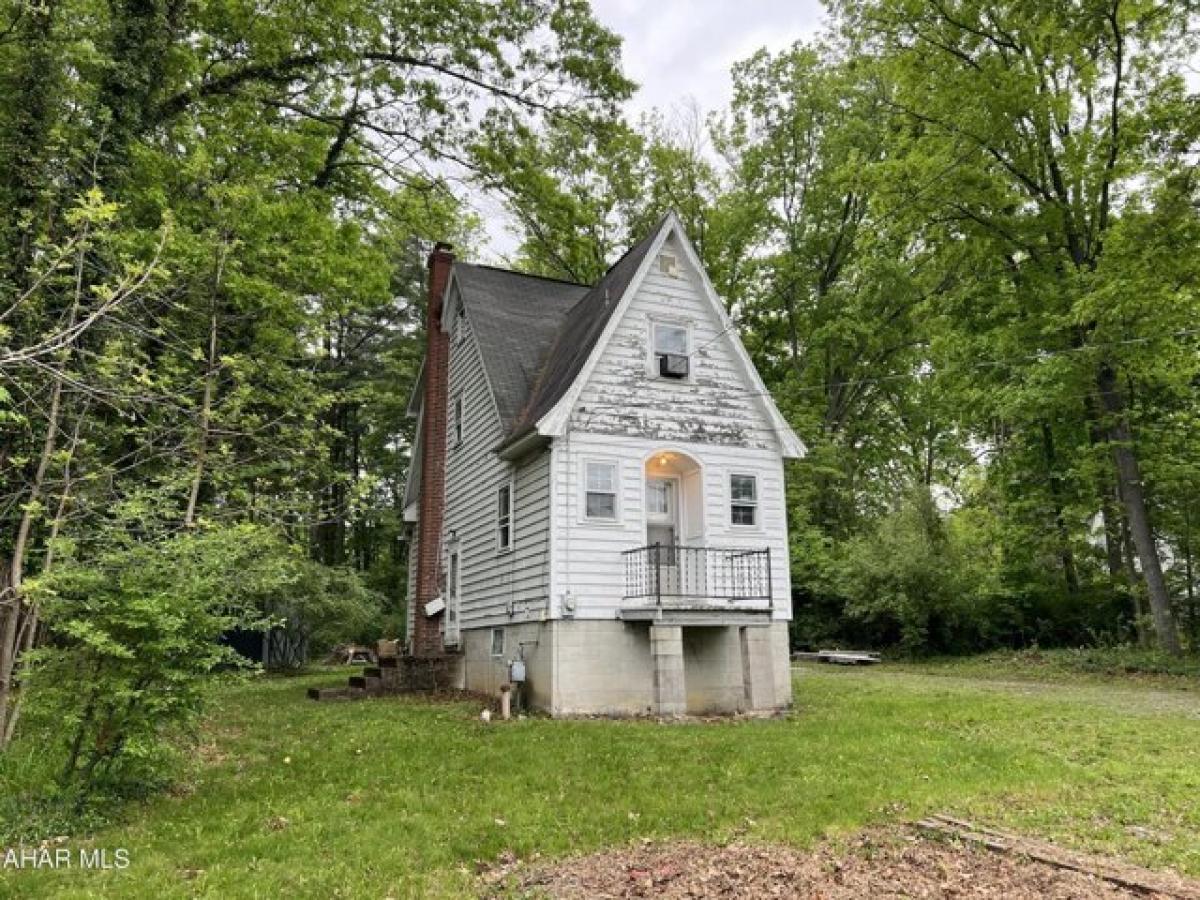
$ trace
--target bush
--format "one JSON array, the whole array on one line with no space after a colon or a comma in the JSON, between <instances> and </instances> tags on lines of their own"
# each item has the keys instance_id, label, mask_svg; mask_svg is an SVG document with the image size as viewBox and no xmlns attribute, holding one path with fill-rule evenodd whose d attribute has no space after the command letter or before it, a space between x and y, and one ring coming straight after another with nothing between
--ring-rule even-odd
<instances>
[{"instance_id":1,"label":"bush","mask_svg":"<svg viewBox=\"0 0 1200 900\"><path fill-rule=\"evenodd\" d=\"M91 798L132 795L155 789L168 776L176 738L189 735L201 712L205 687L217 671L247 667L247 663L217 640L230 628L264 628L262 597L275 596L297 577L297 558L272 531L257 526L241 525L177 536L157 543L131 544L111 549L86 562L67 561L50 575L28 584L31 598L39 604L51 638L46 646L32 654L32 677L26 688L32 718L57 721L57 789L83 807Z\"/></svg>"},{"instance_id":2,"label":"bush","mask_svg":"<svg viewBox=\"0 0 1200 900\"><path fill-rule=\"evenodd\" d=\"M293 669L302 667L308 658L319 657L335 645L349 640L362 641L378 638L381 625L381 597L366 587L356 571L345 568L332 568L310 560L297 560L295 577L275 594L262 598L262 610L276 626L270 632L272 647L269 657L271 668Z\"/></svg>"},{"instance_id":3,"label":"bush","mask_svg":"<svg viewBox=\"0 0 1200 900\"><path fill-rule=\"evenodd\" d=\"M882 520L873 533L848 540L839 559L837 581L846 600L843 614L874 647L895 646L905 652L961 652L989 643L988 630L997 613L979 602L990 591L993 568L987 547L973 545L947 523L926 491L915 491Z\"/></svg>"}]
</instances>

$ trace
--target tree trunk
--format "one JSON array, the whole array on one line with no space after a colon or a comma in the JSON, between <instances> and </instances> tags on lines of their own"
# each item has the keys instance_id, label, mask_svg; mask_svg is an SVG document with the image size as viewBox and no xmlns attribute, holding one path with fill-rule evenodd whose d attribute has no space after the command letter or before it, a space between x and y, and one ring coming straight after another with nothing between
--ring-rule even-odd
<instances>
[{"instance_id":1,"label":"tree trunk","mask_svg":"<svg viewBox=\"0 0 1200 900\"><path fill-rule=\"evenodd\" d=\"M197 505L205 471L212 408L214 396L217 367L218 328L217 295L219 288L223 258L223 253L218 259L211 310L205 379L200 413L196 455L193 474L184 519L184 527L191 528L194 524Z\"/></svg>"},{"instance_id":2,"label":"tree trunk","mask_svg":"<svg viewBox=\"0 0 1200 900\"><path fill-rule=\"evenodd\" d=\"M1041 422L1041 436L1049 489L1054 508L1055 522L1059 540L1059 553L1068 594L1077 595L1080 589L1080 585L1069 534L1064 513L1064 505L1061 486L1057 466L1052 430L1047 422Z\"/></svg>"},{"instance_id":3,"label":"tree trunk","mask_svg":"<svg viewBox=\"0 0 1200 900\"><path fill-rule=\"evenodd\" d=\"M63 486L58 505L46 544L47 548L42 567L42 575L50 572L53 565L56 540L60 532L70 498L71 484L71 465L78 443L80 430L84 417L82 412L76 421L64 466ZM21 674L14 681L27 682L28 670L27 655L36 643L40 620L38 607L31 605L24 621L15 664ZM13 739L25 695L23 687L13 700L3 729L0 733L0 749L8 745Z\"/></svg>"},{"instance_id":4,"label":"tree trunk","mask_svg":"<svg viewBox=\"0 0 1200 900\"><path fill-rule=\"evenodd\" d=\"M42 0L44 2L20 4L14 27L18 51L9 71L9 108L13 113L6 136L5 163L0 169L0 195L6 195L8 201L0 212L0 243L10 251L0 261L0 269L20 290L29 286L29 265L33 261L36 242L42 233L36 223L46 220L38 215L49 191L48 148L53 144L52 135L58 116L64 57L58 50L55 28L61 5L57 0Z\"/></svg>"},{"instance_id":5,"label":"tree trunk","mask_svg":"<svg viewBox=\"0 0 1200 900\"><path fill-rule=\"evenodd\" d=\"M36 509L50 462L56 450L63 388L62 373L56 373L54 378L43 446L20 518L6 577L0 599L8 601L9 609L0 632L0 750L6 745L10 729L7 722L12 691L12 677L18 652L18 626L24 601L21 596L26 554ZM74 293L68 317L67 331L72 328L77 318L83 285L84 242L81 241L76 259Z\"/></svg>"},{"instance_id":6,"label":"tree trunk","mask_svg":"<svg viewBox=\"0 0 1200 900\"><path fill-rule=\"evenodd\" d=\"M1101 365L1097 378L1097 386L1103 410L1109 419L1108 433L1119 491L1123 502L1132 540L1137 554L1159 645L1171 655L1180 655L1181 649L1161 564L1150 521L1139 464L1133 448L1132 436L1123 401L1118 389L1116 373L1110 365Z\"/></svg>"}]
</instances>

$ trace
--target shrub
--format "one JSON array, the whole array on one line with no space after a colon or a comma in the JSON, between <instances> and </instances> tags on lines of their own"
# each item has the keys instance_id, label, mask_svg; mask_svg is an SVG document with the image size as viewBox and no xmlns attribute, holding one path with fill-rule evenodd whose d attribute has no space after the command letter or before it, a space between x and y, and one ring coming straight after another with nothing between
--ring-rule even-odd
<instances>
[{"instance_id":1,"label":"shrub","mask_svg":"<svg viewBox=\"0 0 1200 900\"><path fill-rule=\"evenodd\" d=\"M257 526L241 525L176 536L156 543L134 543L109 549L87 562L67 561L50 575L29 584L30 596L39 604L51 637L47 645L33 654L33 676L26 688L33 718L57 720L59 736L57 781L59 790L76 798L80 807L92 796L127 795L153 789L167 774L174 738L189 734L201 712L205 686L216 671L248 665L217 639L232 627L263 628L261 597L275 595L296 578L296 557L272 531Z\"/></svg>"}]
</instances>

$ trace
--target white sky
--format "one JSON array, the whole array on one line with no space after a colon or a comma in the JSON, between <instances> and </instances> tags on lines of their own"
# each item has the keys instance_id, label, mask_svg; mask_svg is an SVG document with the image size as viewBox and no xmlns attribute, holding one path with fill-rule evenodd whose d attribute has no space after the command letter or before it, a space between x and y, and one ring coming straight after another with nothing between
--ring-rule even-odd
<instances>
[{"instance_id":1,"label":"white sky","mask_svg":"<svg viewBox=\"0 0 1200 900\"><path fill-rule=\"evenodd\" d=\"M820 0L591 0L595 17L624 38L622 54L624 72L641 87L626 106L631 121L656 108L669 115L693 102L703 114L726 106L731 96L730 69L735 62L745 59L764 46L776 52L819 31L824 14ZM493 199L480 198L476 205L485 223L490 245L482 255L498 263L514 250L517 242L501 205Z\"/></svg>"}]
</instances>

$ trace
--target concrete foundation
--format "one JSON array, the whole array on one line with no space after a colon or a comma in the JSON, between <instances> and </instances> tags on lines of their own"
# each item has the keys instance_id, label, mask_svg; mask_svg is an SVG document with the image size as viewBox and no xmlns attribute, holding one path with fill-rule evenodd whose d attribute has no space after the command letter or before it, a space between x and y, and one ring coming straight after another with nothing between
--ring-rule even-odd
<instances>
[{"instance_id":1,"label":"concrete foundation","mask_svg":"<svg viewBox=\"0 0 1200 900\"><path fill-rule=\"evenodd\" d=\"M650 625L649 630L650 644L653 668L654 702L654 713L660 716L675 716L684 714L687 710L683 648L683 628L679 626L668 626Z\"/></svg>"},{"instance_id":2,"label":"concrete foundation","mask_svg":"<svg viewBox=\"0 0 1200 900\"><path fill-rule=\"evenodd\" d=\"M509 678L509 662L520 657L525 663L526 679L518 698L526 705L558 715L669 716L685 714L725 714L782 710L791 704L791 684L786 621L759 625L661 625L613 620L556 620L503 626L503 638L494 637L492 627L462 630L462 688L496 695Z\"/></svg>"}]
</instances>

